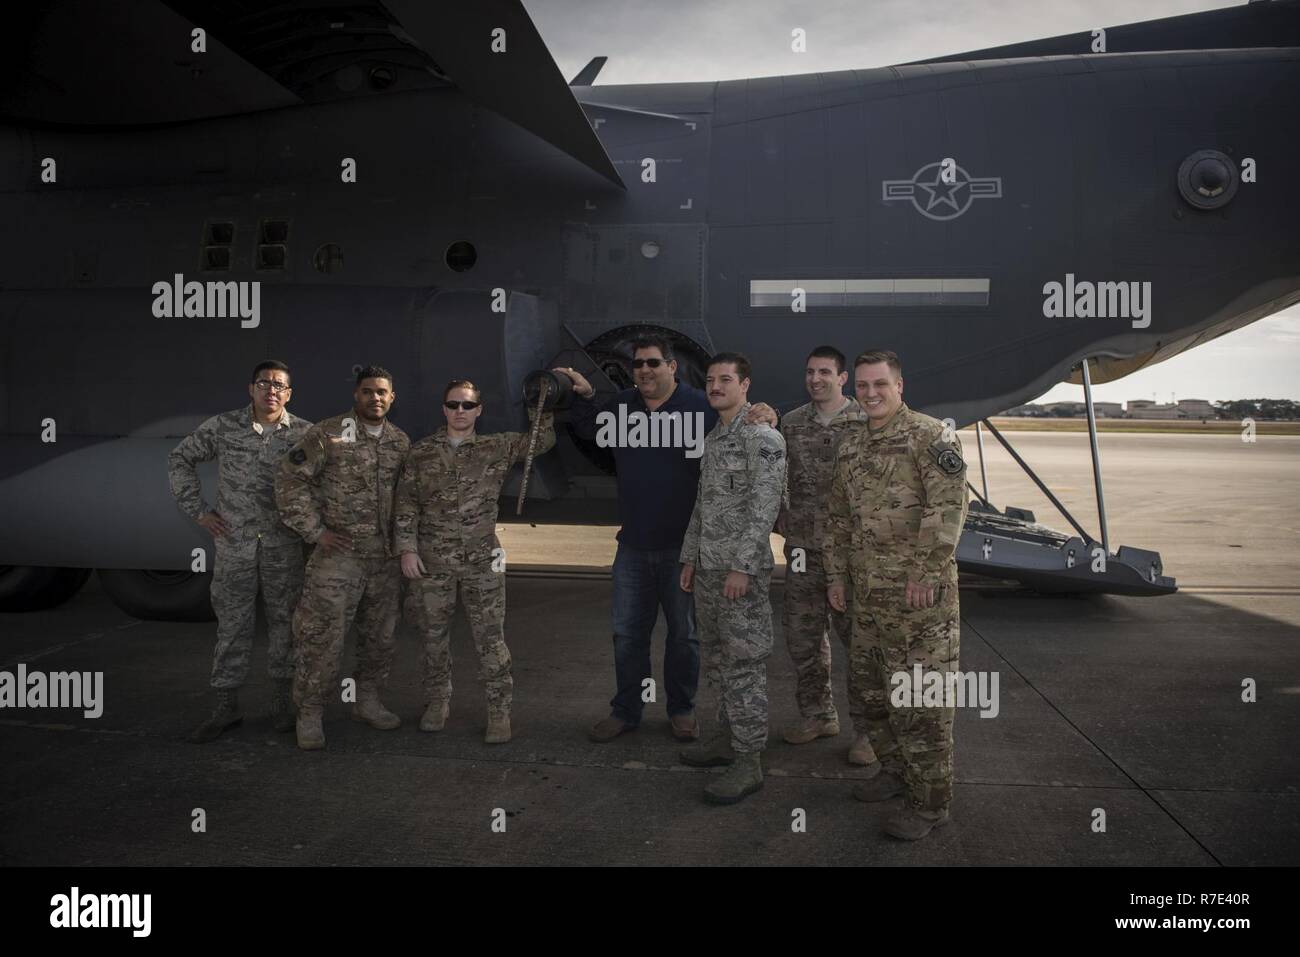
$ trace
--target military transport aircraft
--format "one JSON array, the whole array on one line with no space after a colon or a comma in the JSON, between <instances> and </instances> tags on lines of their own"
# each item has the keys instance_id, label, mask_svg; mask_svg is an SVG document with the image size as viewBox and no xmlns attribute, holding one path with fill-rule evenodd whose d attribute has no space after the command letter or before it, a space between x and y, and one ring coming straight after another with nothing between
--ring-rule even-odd
<instances>
[{"instance_id":1,"label":"military transport aircraft","mask_svg":"<svg viewBox=\"0 0 1300 957\"><path fill-rule=\"evenodd\" d=\"M166 453L203 418L240 403L242 378L260 358L281 356L294 368L294 411L316 420L346 408L357 363L381 362L395 372L395 421L415 437L435 429L434 391L453 374L470 374L488 395L485 429L521 426L525 376L558 363L583 368L604 391L627 385L628 340L649 329L672 336L685 380L698 382L709 353L740 348L754 360L757 397L785 410L804 401L797 361L815 344L896 349L904 359L909 404L962 427L1041 394L1059 381L1106 382L1300 302L1300 135L1300 2L1262 2L893 66L732 81L598 86L599 56L567 84L518 0L243 2L236 0L55 0L7 11L0 68L0 312L4 361L0 368L0 606L12 610L66 599L94 568L121 607L141 617L191 617L205 610L208 576L191 570L208 537L176 509L167 491ZM1175 588L1154 551L1110 546L1102 509L1095 533L1067 514L1068 535L986 500L968 443L974 503L958 554L963 569L1048 589L1161 595ZM532 521L612 520L612 495L600 452L565 436L557 453L538 458L528 492Z\"/></svg>"}]
</instances>

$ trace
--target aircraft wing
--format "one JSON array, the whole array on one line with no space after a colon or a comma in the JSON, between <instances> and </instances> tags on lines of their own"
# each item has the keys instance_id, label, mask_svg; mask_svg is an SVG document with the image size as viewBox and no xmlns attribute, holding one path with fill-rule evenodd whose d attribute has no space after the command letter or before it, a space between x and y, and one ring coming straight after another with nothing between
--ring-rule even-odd
<instances>
[{"instance_id":1,"label":"aircraft wing","mask_svg":"<svg viewBox=\"0 0 1300 957\"><path fill-rule=\"evenodd\" d=\"M1104 28L1105 53L1117 53L1300 46L1300 0L1268 0L1231 7ZM914 61L913 64L1084 54L1103 51L1094 50L1094 31L1076 33Z\"/></svg>"},{"instance_id":2,"label":"aircraft wing","mask_svg":"<svg viewBox=\"0 0 1300 957\"><path fill-rule=\"evenodd\" d=\"M215 0L54 0L9 11L0 38L0 117L22 123L92 126L146 125L191 121L349 98L452 86L472 101L518 124L622 188L620 176L519 0L474 0L470 3L391 0L361 4L348 0L300 0L264 5ZM205 31L206 50L193 50L195 28Z\"/></svg>"}]
</instances>

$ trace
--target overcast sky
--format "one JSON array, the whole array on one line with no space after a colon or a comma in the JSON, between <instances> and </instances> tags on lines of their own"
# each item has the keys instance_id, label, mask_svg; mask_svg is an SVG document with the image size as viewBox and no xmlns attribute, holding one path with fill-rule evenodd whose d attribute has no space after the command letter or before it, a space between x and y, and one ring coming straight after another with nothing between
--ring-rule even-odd
<instances>
[{"instance_id":1,"label":"overcast sky","mask_svg":"<svg viewBox=\"0 0 1300 957\"><path fill-rule=\"evenodd\" d=\"M571 78L595 55L609 56L596 84L702 81L865 68L1233 5L1222 0L970 0L588 0L524 0L525 6L566 78ZM1291 308L1154 367L1093 389L1097 400L1196 398L1215 400L1264 397L1300 399L1300 307ZM1081 398L1081 387L1062 384L1037 401ZM805 29L808 52L798 55L790 50L791 29Z\"/></svg>"}]
</instances>

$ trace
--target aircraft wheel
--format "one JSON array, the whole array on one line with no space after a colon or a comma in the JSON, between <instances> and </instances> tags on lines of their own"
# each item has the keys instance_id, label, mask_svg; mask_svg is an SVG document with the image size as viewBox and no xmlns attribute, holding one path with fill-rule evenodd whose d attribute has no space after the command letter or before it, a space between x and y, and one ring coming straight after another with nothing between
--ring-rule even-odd
<instances>
[{"instance_id":1,"label":"aircraft wheel","mask_svg":"<svg viewBox=\"0 0 1300 957\"><path fill-rule=\"evenodd\" d=\"M98 574L105 590L116 605L127 614L139 619L196 622L216 620L208 597L212 574L182 571L119 569L99 569Z\"/></svg>"},{"instance_id":2,"label":"aircraft wheel","mask_svg":"<svg viewBox=\"0 0 1300 957\"><path fill-rule=\"evenodd\" d=\"M0 612L25 612L53 608L66 602L85 584L91 569L29 566L0 566Z\"/></svg>"}]
</instances>

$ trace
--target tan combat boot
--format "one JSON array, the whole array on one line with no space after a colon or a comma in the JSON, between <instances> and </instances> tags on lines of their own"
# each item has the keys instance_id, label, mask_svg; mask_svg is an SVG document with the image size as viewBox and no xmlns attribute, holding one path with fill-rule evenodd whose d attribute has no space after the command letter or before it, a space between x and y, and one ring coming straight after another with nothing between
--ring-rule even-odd
<instances>
[{"instance_id":1,"label":"tan combat boot","mask_svg":"<svg viewBox=\"0 0 1300 957\"><path fill-rule=\"evenodd\" d=\"M213 741L226 730L241 723L243 719L237 700L237 689L216 689L217 705L209 716L190 736L191 741L197 743L205 743Z\"/></svg>"},{"instance_id":2,"label":"tan combat boot","mask_svg":"<svg viewBox=\"0 0 1300 957\"><path fill-rule=\"evenodd\" d=\"M834 737L840 733L840 727L837 716L827 719L806 717L783 731L783 738L788 744L796 745L808 743L822 737Z\"/></svg>"},{"instance_id":3,"label":"tan combat boot","mask_svg":"<svg viewBox=\"0 0 1300 957\"><path fill-rule=\"evenodd\" d=\"M271 707L271 719L273 730L283 733L294 731L296 723L294 707L292 703L292 679L275 679L272 690Z\"/></svg>"},{"instance_id":4,"label":"tan combat boot","mask_svg":"<svg viewBox=\"0 0 1300 957\"><path fill-rule=\"evenodd\" d=\"M449 715L449 701L445 699L434 698L429 703L419 723L420 731L435 732L443 730Z\"/></svg>"},{"instance_id":5,"label":"tan combat boot","mask_svg":"<svg viewBox=\"0 0 1300 957\"><path fill-rule=\"evenodd\" d=\"M487 727L484 740L486 744L503 744L511 741L512 733L509 709L508 710L489 711Z\"/></svg>"},{"instance_id":6,"label":"tan combat boot","mask_svg":"<svg viewBox=\"0 0 1300 957\"><path fill-rule=\"evenodd\" d=\"M898 839L913 841L922 839L934 829L947 824L950 820L950 814L948 810L938 811L921 810L908 807L894 814L886 820L883 829L886 834Z\"/></svg>"},{"instance_id":7,"label":"tan combat boot","mask_svg":"<svg viewBox=\"0 0 1300 957\"><path fill-rule=\"evenodd\" d=\"M357 700L353 707L352 714L353 719L366 723L373 728L381 730L391 730L400 726L401 720L397 715L386 709L380 700L377 689L371 686L362 686L357 687Z\"/></svg>"},{"instance_id":8,"label":"tan combat boot","mask_svg":"<svg viewBox=\"0 0 1300 957\"><path fill-rule=\"evenodd\" d=\"M704 799L710 804L734 804L763 787L763 780L760 753L753 753L737 753L734 761L728 770L708 784L704 790Z\"/></svg>"},{"instance_id":9,"label":"tan combat boot","mask_svg":"<svg viewBox=\"0 0 1300 957\"><path fill-rule=\"evenodd\" d=\"M848 752L848 763L868 767L879 763L867 733L858 733Z\"/></svg>"},{"instance_id":10,"label":"tan combat boot","mask_svg":"<svg viewBox=\"0 0 1300 957\"><path fill-rule=\"evenodd\" d=\"M323 710L321 706L304 705L299 708L296 720L296 735L298 747L305 750L323 749L325 745L322 722L323 716Z\"/></svg>"}]
</instances>

